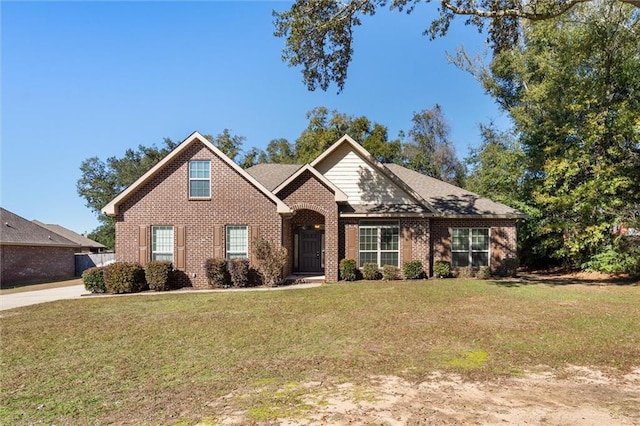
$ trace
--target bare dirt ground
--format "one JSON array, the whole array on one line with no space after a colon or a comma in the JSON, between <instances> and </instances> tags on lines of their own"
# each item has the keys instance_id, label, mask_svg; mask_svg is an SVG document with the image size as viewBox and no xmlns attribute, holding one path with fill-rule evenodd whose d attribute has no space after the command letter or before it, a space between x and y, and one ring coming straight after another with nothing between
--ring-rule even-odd
<instances>
[{"instance_id":1,"label":"bare dirt ground","mask_svg":"<svg viewBox=\"0 0 640 426\"><path fill-rule=\"evenodd\" d=\"M258 424L274 424L294 426L309 425L538 425L640 425L640 367L625 375L613 375L585 367L568 367L562 371L550 371L540 367L540 371L529 372L520 377L487 382L468 382L455 375L436 373L422 383L414 384L395 376L371 377L369 385L333 384L318 382L306 383L295 390L299 407L291 407L290 418L280 416L267 420L247 419L246 413L224 411L224 401L211 404L220 409L216 420L224 425L243 424L253 421ZM235 398L240 395L229 395L224 398ZM293 392L291 388L282 392Z\"/></svg>"}]
</instances>

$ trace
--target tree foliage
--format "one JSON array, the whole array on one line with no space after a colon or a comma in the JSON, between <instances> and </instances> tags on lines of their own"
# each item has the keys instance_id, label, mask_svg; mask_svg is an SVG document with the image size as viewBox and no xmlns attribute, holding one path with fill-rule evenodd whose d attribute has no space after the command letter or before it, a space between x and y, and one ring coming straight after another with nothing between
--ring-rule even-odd
<instances>
[{"instance_id":1,"label":"tree foliage","mask_svg":"<svg viewBox=\"0 0 640 426\"><path fill-rule=\"evenodd\" d=\"M282 59L291 66L301 66L304 82L311 91L318 87L325 91L334 82L341 92L346 82L348 68L353 52L353 30L361 24L361 17L375 15L379 10L388 6L394 11L412 13L417 6L433 0L296 0L289 10L281 12L274 11L275 36L286 39ZM488 26L488 35L494 52L498 53L517 44L520 36L520 22L548 20L569 13L579 4L587 2L597 4L601 0L439 0L438 15L434 16L424 33L432 39L446 34L455 16L466 16L465 24L476 26L480 31ZM611 4L629 4L640 9L640 0L609 0Z\"/></svg>"},{"instance_id":2,"label":"tree foliage","mask_svg":"<svg viewBox=\"0 0 640 426\"><path fill-rule=\"evenodd\" d=\"M124 156L120 158L113 156L104 161L94 156L83 161L80 166L81 176L77 183L78 194L86 200L86 206L99 216L100 226L88 236L113 250L115 241L115 228L113 219L102 215L101 209L120 193L168 154L171 150L177 146L171 139L165 138L161 147L139 145L137 150L131 149L126 150Z\"/></svg>"},{"instance_id":3,"label":"tree foliage","mask_svg":"<svg viewBox=\"0 0 640 426\"><path fill-rule=\"evenodd\" d=\"M481 70L475 74L504 109L510 113L526 157L525 177L528 185L522 194L529 197L527 203L540 211L537 231L541 237L540 247L550 251L557 258L574 265L585 263L608 247L615 249L612 230L617 223L630 224L637 227L637 212L640 205L640 86L640 52L638 48L640 10L614 2L599 2L574 8L560 18L525 26L523 44L516 49L505 51L495 57L489 69Z\"/></svg>"},{"instance_id":4,"label":"tree foliage","mask_svg":"<svg viewBox=\"0 0 640 426\"><path fill-rule=\"evenodd\" d=\"M412 126L408 133L408 139L403 146L401 159L400 163L406 167L424 174L459 186L463 185L465 172L464 165L457 159L450 136L450 129L440 105L437 104L433 107L413 114Z\"/></svg>"}]
</instances>

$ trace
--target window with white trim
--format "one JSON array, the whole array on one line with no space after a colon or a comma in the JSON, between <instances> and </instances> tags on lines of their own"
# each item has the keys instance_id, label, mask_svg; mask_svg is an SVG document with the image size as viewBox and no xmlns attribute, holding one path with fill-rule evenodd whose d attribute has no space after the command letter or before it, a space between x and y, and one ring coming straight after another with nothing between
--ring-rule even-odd
<instances>
[{"instance_id":1,"label":"window with white trim","mask_svg":"<svg viewBox=\"0 0 640 426\"><path fill-rule=\"evenodd\" d=\"M244 225L230 225L226 227L226 259L243 258L248 258L248 227Z\"/></svg>"},{"instance_id":2,"label":"window with white trim","mask_svg":"<svg viewBox=\"0 0 640 426\"><path fill-rule=\"evenodd\" d=\"M399 266L399 222L386 222L362 221L359 227L359 262L361 267L366 263L375 263L380 267L387 265Z\"/></svg>"},{"instance_id":3,"label":"window with white trim","mask_svg":"<svg viewBox=\"0 0 640 426\"><path fill-rule=\"evenodd\" d=\"M452 228L452 267L465 267L469 266L476 267L489 266L489 248L490 244L488 228Z\"/></svg>"},{"instance_id":4,"label":"window with white trim","mask_svg":"<svg viewBox=\"0 0 640 426\"><path fill-rule=\"evenodd\" d=\"M210 161L206 160L193 160L189 162L189 198L210 198L211 194Z\"/></svg>"},{"instance_id":5,"label":"window with white trim","mask_svg":"<svg viewBox=\"0 0 640 426\"><path fill-rule=\"evenodd\" d=\"M174 261L174 231L173 226L152 226L151 232L152 236L151 247L151 260L160 261Z\"/></svg>"}]
</instances>

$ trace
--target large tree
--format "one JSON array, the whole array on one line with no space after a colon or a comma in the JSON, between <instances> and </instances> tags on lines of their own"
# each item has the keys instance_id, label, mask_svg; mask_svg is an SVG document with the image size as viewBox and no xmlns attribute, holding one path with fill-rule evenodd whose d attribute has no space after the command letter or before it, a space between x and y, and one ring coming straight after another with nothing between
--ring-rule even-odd
<instances>
[{"instance_id":1,"label":"large tree","mask_svg":"<svg viewBox=\"0 0 640 426\"><path fill-rule=\"evenodd\" d=\"M412 120L412 126L408 133L408 140L403 144L402 155L400 163L408 168L433 177L463 187L465 173L464 166L456 157L450 137L450 127L439 104L437 104L431 108L414 113Z\"/></svg>"},{"instance_id":2,"label":"large tree","mask_svg":"<svg viewBox=\"0 0 640 426\"><path fill-rule=\"evenodd\" d=\"M165 137L162 146L158 147L154 145L150 147L139 145L137 150L127 149L124 156L120 158L113 156L104 161L94 156L83 161L80 167L81 176L77 183L78 194L85 199L87 205L98 217L100 224L98 228L90 233L89 237L113 249L115 245L115 228L113 219L102 214L101 209L126 188L157 163L173 149L178 145L171 140Z\"/></svg>"},{"instance_id":3,"label":"large tree","mask_svg":"<svg viewBox=\"0 0 640 426\"><path fill-rule=\"evenodd\" d=\"M294 149L296 162L303 163L312 161L342 136L348 134L358 142L378 160L382 162L394 162L400 151L400 140L389 141L386 127L378 123L373 123L364 116L356 117L335 111L331 111L325 107L316 107L307 113L308 125L302 132L295 142Z\"/></svg>"},{"instance_id":4,"label":"large tree","mask_svg":"<svg viewBox=\"0 0 640 426\"><path fill-rule=\"evenodd\" d=\"M494 58L489 70L479 70L476 75L503 108L510 113L527 157L527 177L532 181L531 201L543 212L538 231L544 238L543 242L557 257L575 265L581 264L600 254L607 247L615 250L616 244L612 231L615 225L634 223L640 202L640 108L640 10L617 2L598 2L581 4L560 18L525 26L523 43L516 49L502 52Z\"/></svg>"},{"instance_id":5,"label":"large tree","mask_svg":"<svg viewBox=\"0 0 640 426\"><path fill-rule=\"evenodd\" d=\"M355 27L361 25L361 17L374 14L388 5L393 10L410 13L422 3L428 3L432 0L296 0L289 10L282 12L273 12L275 19L275 36L286 39L286 46L283 52L283 60L291 66L301 66L304 82L310 90L321 89L326 90L332 82L337 84L340 91L344 88L349 64L353 53L353 36ZM458 15L467 17L466 24L476 25L481 31L486 25L493 50L497 53L516 44L519 39L521 22L532 22L550 19L571 12L576 5L584 3L599 3L603 0L436 0L440 5L439 14L434 16L425 32L432 38L446 34L453 19ZM628 4L640 9L640 0L605 0L612 4Z\"/></svg>"}]
</instances>

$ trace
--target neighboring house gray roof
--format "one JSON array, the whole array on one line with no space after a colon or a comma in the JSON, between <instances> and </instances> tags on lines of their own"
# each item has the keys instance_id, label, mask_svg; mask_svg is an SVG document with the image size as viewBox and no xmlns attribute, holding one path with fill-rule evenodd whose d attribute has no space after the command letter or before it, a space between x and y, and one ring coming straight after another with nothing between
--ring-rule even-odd
<instances>
[{"instance_id":1,"label":"neighboring house gray roof","mask_svg":"<svg viewBox=\"0 0 640 426\"><path fill-rule=\"evenodd\" d=\"M56 233L77 244L83 247L102 249L107 248L104 245L88 238L71 230L56 224L45 224L36 220L33 220L34 223L51 231Z\"/></svg>"},{"instance_id":2,"label":"neighboring house gray roof","mask_svg":"<svg viewBox=\"0 0 640 426\"><path fill-rule=\"evenodd\" d=\"M498 203L453 185L395 164L384 164L388 169L420 195L436 209L446 216L469 215L491 215L515 217L524 217L522 213L504 204Z\"/></svg>"},{"instance_id":3,"label":"neighboring house gray roof","mask_svg":"<svg viewBox=\"0 0 640 426\"><path fill-rule=\"evenodd\" d=\"M302 165L296 164L286 164L262 163L246 169L248 173L270 191L274 191L278 186L302 167Z\"/></svg>"},{"instance_id":4,"label":"neighboring house gray roof","mask_svg":"<svg viewBox=\"0 0 640 426\"><path fill-rule=\"evenodd\" d=\"M63 247L80 247L80 245L68 239L37 224L0 207L0 217L1 221L0 236L0 243L6 245L54 246Z\"/></svg>"}]
</instances>

